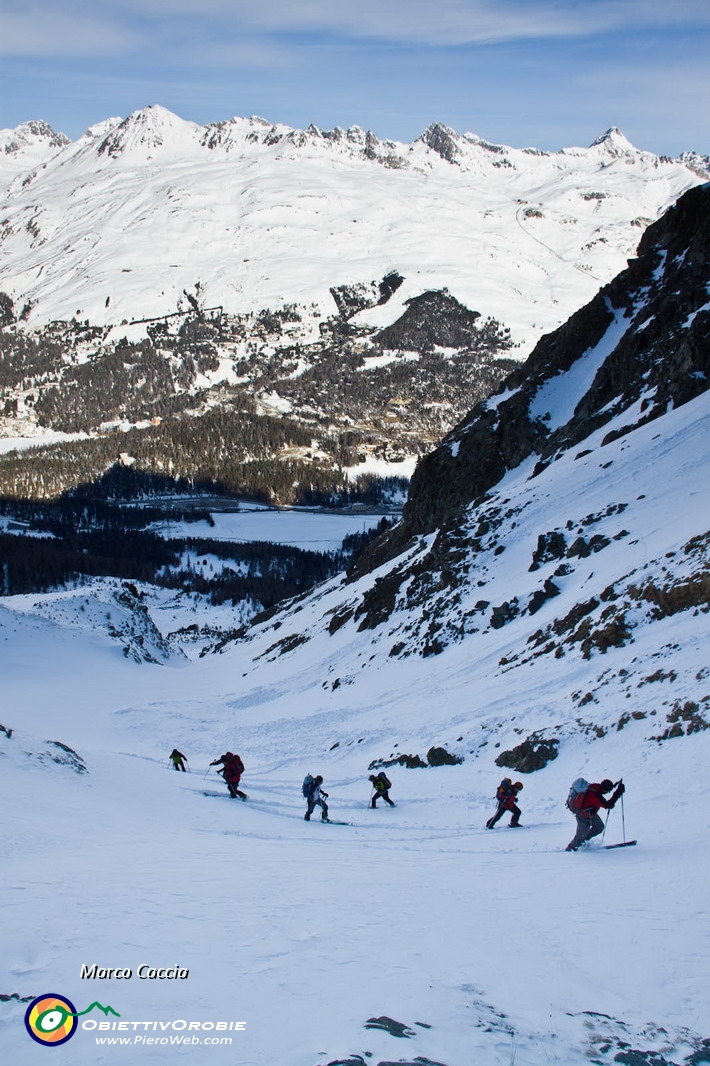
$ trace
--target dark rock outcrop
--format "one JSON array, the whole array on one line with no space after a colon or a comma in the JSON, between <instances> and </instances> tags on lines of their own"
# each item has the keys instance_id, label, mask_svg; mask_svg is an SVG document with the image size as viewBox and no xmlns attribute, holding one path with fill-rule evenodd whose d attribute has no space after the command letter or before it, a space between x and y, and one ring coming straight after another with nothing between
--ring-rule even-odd
<instances>
[{"instance_id":1,"label":"dark rock outcrop","mask_svg":"<svg viewBox=\"0 0 710 1066\"><path fill-rule=\"evenodd\" d=\"M427 759L430 766L457 765L463 762L462 758L451 753L446 748L439 746L432 746L427 753Z\"/></svg>"},{"instance_id":2,"label":"dark rock outcrop","mask_svg":"<svg viewBox=\"0 0 710 1066\"><path fill-rule=\"evenodd\" d=\"M483 497L506 473L533 455L539 456L537 471L614 419L617 423L603 444L693 399L710 385L710 313L707 288L710 271L710 183L691 190L643 234L636 257L627 268L557 330L541 339L525 363L507 377L495 395L477 406L415 469L402 523L373 544L360 561L359 572L372 569L399 554L414 537L455 526L460 510ZM590 386L581 388L569 418L555 426L540 407L543 388L596 349L600 356ZM619 416L628 411L628 421L619 425Z\"/></svg>"},{"instance_id":3,"label":"dark rock outcrop","mask_svg":"<svg viewBox=\"0 0 710 1066\"><path fill-rule=\"evenodd\" d=\"M419 140L449 163L456 164L459 151L456 131L440 123L432 123L420 136Z\"/></svg>"},{"instance_id":4,"label":"dark rock outcrop","mask_svg":"<svg viewBox=\"0 0 710 1066\"><path fill-rule=\"evenodd\" d=\"M368 1019L364 1026L365 1029L376 1029L384 1031L390 1035L399 1038L409 1038L415 1035L414 1031L404 1023L399 1022L387 1016Z\"/></svg>"},{"instance_id":5,"label":"dark rock outcrop","mask_svg":"<svg viewBox=\"0 0 710 1066\"><path fill-rule=\"evenodd\" d=\"M542 768L557 757L559 742L558 738L548 738L539 733L533 733L525 741L511 749L503 752L494 760L497 766L512 769L520 773L532 773Z\"/></svg>"},{"instance_id":6,"label":"dark rock outcrop","mask_svg":"<svg viewBox=\"0 0 710 1066\"><path fill-rule=\"evenodd\" d=\"M48 759L57 764L70 767L75 773L79 774L88 773L88 769L84 760L76 751L64 743L57 741L47 741L50 750L43 752L38 756L41 761Z\"/></svg>"}]
</instances>

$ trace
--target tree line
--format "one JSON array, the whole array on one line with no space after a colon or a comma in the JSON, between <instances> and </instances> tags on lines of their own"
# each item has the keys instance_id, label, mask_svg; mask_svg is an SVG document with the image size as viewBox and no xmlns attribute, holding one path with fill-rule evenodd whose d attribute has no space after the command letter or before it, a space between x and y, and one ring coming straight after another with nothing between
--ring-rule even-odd
<instances>
[{"instance_id":1,"label":"tree line","mask_svg":"<svg viewBox=\"0 0 710 1066\"><path fill-rule=\"evenodd\" d=\"M45 536L0 532L0 595L39 593L80 585L100 576L139 581L206 597L214 604L249 601L265 610L343 571L372 538L387 529L388 519L383 519L375 529L347 537L338 551L320 552L265 542L236 543L189 537L165 539L150 531L112 526L98 508L98 525L92 529L72 524L71 508L62 514L49 513L44 516ZM207 556L221 560L221 568L206 569ZM155 517L141 509L142 521ZM34 512L38 528L44 523L40 515Z\"/></svg>"},{"instance_id":2,"label":"tree line","mask_svg":"<svg viewBox=\"0 0 710 1066\"><path fill-rule=\"evenodd\" d=\"M377 336L337 316L321 322L321 340L295 345L284 334L286 327L302 318L296 306L244 316L201 317L197 297L192 298L192 314L149 324L143 341L105 344L106 330L78 321L54 323L35 333L25 333L14 323L0 329L0 411L12 418L20 403L33 405L40 425L57 430L89 434L90 438L4 456L0 462L0 494L27 499L48 499L92 485L95 494L135 496L200 490L250 496L278 503L317 503L350 498L353 490L343 471L373 454L389 459L426 452L517 364L505 355L511 345L509 332L493 319L484 320L443 292L426 294L412 302L400 321ZM242 381L213 390L198 389L199 374L213 371L230 352ZM290 410L277 418L263 413L262 397L273 392L290 403ZM101 427L122 422L134 424L128 432L105 432ZM419 353L413 358L386 347L396 344ZM460 343L460 350L442 352L441 344Z\"/></svg>"}]
</instances>

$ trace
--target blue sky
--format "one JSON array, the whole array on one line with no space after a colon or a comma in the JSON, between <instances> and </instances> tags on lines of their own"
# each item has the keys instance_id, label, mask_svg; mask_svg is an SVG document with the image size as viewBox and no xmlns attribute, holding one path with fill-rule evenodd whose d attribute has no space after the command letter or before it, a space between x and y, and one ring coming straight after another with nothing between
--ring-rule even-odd
<instances>
[{"instance_id":1,"label":"blue sky","mask_svg":"<svg viewBox=\"0 0 710 1066\"><path fill-rule=\"evenodd\" d=\"M701 0L277 0L0 0L0 128L13 127L31 118L42 118L74 139L95 122L156 103L200 124L252 113L297 127L362 125L381 136L409 142L434 120L504 144L552 149L586 144L615 124L636 146L673 156L688 148L710 154L710 2Z\"/></svg>"}]
</instances>

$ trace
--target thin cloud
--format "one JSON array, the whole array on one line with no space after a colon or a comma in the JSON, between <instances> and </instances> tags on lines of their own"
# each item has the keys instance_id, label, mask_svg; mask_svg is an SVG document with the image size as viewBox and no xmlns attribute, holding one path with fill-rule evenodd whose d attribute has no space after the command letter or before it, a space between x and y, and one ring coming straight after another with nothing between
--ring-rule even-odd
<instances>
[{"instance_id":1,"label":"thin cloud","mask_svg":"<svg viewBox=\"0 0 710 1066\"><path fill-rule=\"evenodd\" d=\"M212 43L214 57L228 56L241 41L245 61L248 55L245 43L253 35L268 66L265 37L280 36L282 48L290 35L317 34L354 41L376 40L407 45L438 46L579 38L613 32L654 30L710 26L710 7L705 0L561 0L437 0L358 0L258 0L181 0L104 0L90 8L81 0L36 0L29 8L15 0L0 0L0 53L7 55L84 55L141 51L169 40L175 49L187 49L196 34L202 46Z\"/></svg>"},{"instance_id":2,"label":"thin cloud","mask_svg":"<svg viewBox=\"0 0 710 1066\"><path fill-rule=\"evenodd\" d=\"M437 0L360 0L356 5L349 0L276 0L200 0L200 16L220 18L235 25L275 33L308 32L330 33L355 38L378 38L384 40L439 45L484 42L507 42L537 38L581 37L610 31L695 25L710 26L710 8L705 0L599 0ZM156 16L185 17L195 15L194 0L130 0L116 1Z\"/></svg>"},{"instance_id":3,"label":"thin cloud","mask_svg":"<svg viewBox=\"0 0 710 1066\"><path fill-rule=\"evenodd\" d=\"M9 57L44 57L96 55L117 55L140 46L141 38L131 26L109 15L89 14L59 5L41 3L19 7L2 2L0 6L0 54Z\"/></svg>"},{"instance_id":4,"label":"thin cloud","mask_svg":"<svg viewBox=\"0 0 710 1066\"><path fill-rule=\"evenodd\" d=\"M248 39L228 40L210 40L195 44L192 56L185 60L195 66L237 67L242 70L281 71L294 65L297 56L292 49L286 48L267 39L249 37Z\"/></svg>"}]
</instances>

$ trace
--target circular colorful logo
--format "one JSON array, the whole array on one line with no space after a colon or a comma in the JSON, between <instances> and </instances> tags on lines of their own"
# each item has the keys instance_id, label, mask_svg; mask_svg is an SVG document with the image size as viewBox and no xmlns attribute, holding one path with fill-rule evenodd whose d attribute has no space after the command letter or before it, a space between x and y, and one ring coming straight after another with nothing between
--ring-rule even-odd
<instances>
[{"instance_id":1,"label":"circular colorful logo","mask_svg":"<svg viewBox=\"0 0 710 1066\"><path fill-rule=\"evenodd\" d=\"M74 1034L78 1025L75 1006L65 997L53 994L46 994L37 998L28 1006L25 1016L25 1025L28 1033L37 1042L46 1046L56 1046L69 1040Z\"/></svg>"}]
</instances>

